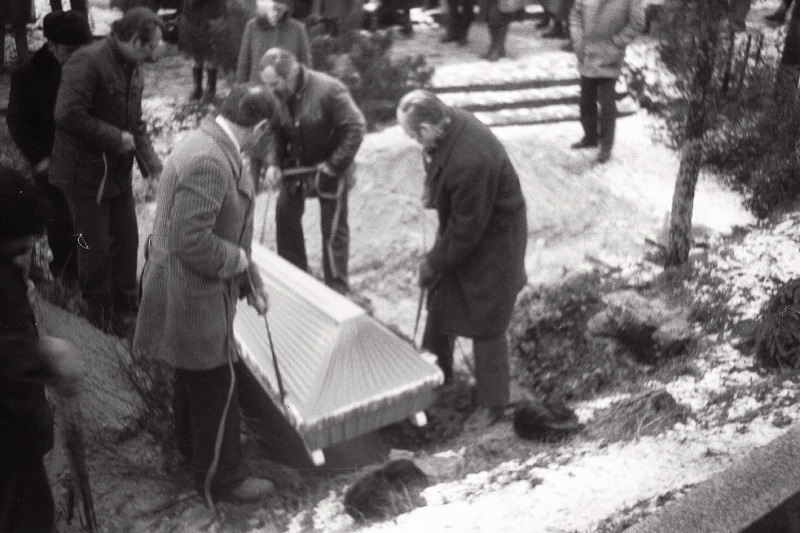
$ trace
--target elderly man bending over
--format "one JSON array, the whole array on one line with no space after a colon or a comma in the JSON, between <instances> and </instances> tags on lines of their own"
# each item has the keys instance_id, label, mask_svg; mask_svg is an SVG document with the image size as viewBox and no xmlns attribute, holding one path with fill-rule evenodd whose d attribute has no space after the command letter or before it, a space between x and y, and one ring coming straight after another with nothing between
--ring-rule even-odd
<instances>
[{"instance_id":1,"label":"elderly man bending over","mask_svg":"<svg viewBox=\"0 0 800 533\"><path fill-rule=\"evenodd\" d=\"M476 397L479 408L467 423L471 430L486 427L499 419L509 401L509 368L506 332L517 295L526 282L524 260L527 237L526 207L516 172L503 146L491 131L469 112L449 107L429 91L415 90L402 97L397 110L398 120L407 135L422 145L424 152L426 175L423 195L425 206L438 210L439 226L435 242L422 261L419 271L419 285L428 291L428 316L422 346L435 354L447 380L452 380L452 356L455 336L473 338L477 386Z\"/></svg>"}]
</instances>

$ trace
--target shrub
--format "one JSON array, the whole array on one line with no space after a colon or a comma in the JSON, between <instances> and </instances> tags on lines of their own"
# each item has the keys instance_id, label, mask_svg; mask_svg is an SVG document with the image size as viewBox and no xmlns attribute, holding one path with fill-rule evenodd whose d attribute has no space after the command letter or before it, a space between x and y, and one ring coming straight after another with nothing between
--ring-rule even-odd
<instances>
[{"instance_id":1,"label":"shrub","mask_svg":"<svg viewBox=\"0 0 800 533\"><path fill-rule=\"evenodd\" d=\"M392 32L383 30L372 32L360 30L336 37L319 36L312 39L312 58L314 68L333 75L347 85L370 125L394 118L396 105L402 95L411 90L428 86L433 73L433 68L428 66L423 56L397 58L391 58L391 50L394 40Z\"/></svg>"},{"instance_id":2,"label":"shrub","mask_svg":"<svg viewBox=\"0 0 800 533\"><path fill-rule=\"evenodd\" d=\"M757 359L766 366L796 369L800 368L800 279L794 279L781 286L772 297L764 306L759 314L754 332L754 340Z\"/></svg>"}]
</instances>

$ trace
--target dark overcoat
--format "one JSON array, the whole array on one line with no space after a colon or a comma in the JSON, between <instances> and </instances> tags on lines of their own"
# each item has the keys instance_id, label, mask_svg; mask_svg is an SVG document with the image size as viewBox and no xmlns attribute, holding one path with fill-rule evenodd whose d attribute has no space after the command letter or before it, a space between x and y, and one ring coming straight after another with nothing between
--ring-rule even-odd
<instances>
[{"instance_id":1,"label":"dark overcoat","mask_svg":"<svg viewBox=\"0 0 800 533\"><path fill-rule=\"evenodd\" d=\"M67 193L82 196L94 196L99 189L103 176L107 175L104 191L104 199L114 198L130 188L134 154L120 154L123 130L133 134L143 176L161 173L162 165L153 148L142 115L141 101L144 84L141 70L138 64L128 62L120 52L112 35L101 41L83 47L75 52L64 66L54 112L56 129L50 167L50 183Z\"/></svg>"},{"instance_id":2,"label":"dark overcoat","mask_svg":"<svg viewBox=\"0 0 800 533\"><path fill-rule=\"evenodd\" d=\"M10 83L7 122L12 138L33 167L50 155L52 149L55 127L53 115L61 74L61 66L46 44L36 52L29 61L12 73Z\"/></svg>"},{"instance_id":3,"label":"dark overcoat","mask_svg":"<svg viewBox=\"0 0 800 533\"><path fill-rule=\"evenodd\" d=\"M238 152L234 144L214 119L207 118L200 129L190 133L174 150L167 161L159 188L155 221L150 241L149 256L142 274L142 296L133 346L135 350L147 356L162 360L175 367L190 370L208 370L227 364L229 356L236 358L237 352L233 342L233 324L237 301L249 288L247 275L236 275L240 248L250 255L253 232L254 186L251 173L243 169ZM263 284L256 268L250 270L254 285L260 288Z\"/></svg>"},{"instance_id":4,"label":"dark overcoat","mask_svg":"<svg viewBox=\"0 0 800 533\"><path fill-rule=\"evenodd\" d=\"M453 109L445 134L428 161L426 181L430 205L438 211L439 225L437 239L427 255L428 262L438 277L432 311L441 314L444 333L475 338L501 335L508 325L517 295L526 282L524 261L527 239L526 208L518 177L504 147L491 131L469 112Z\"/></svg>"}]
</instances>

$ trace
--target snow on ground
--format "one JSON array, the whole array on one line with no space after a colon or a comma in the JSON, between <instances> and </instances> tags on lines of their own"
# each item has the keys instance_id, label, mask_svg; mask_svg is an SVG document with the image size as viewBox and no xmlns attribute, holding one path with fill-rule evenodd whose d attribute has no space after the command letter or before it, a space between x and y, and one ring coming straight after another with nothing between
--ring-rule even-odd
<instances>
[{"instance_id":1,"label":"snow on ground","mask_svg":"<svg viewBox=\"0 0 800 533\"><path fill-rule=\"evenodd\" d=\"M311 512L313 527L300 515L295 522L318 531L593 531L599 522L639 503L697 484L785 432L787 422L800 419L798 380L787 380L776 387L768 377L757 372L752 357L744 355L731 344L735 339L729 323L721 332L703 340L692 374L680 376L663 386L680 403L692 409L690 420L657 437L644 437L629 443L607 444L577 439L548 454L534 453L459 480L436 484L422 492L427 504L391 521L360 528L344 513L340 494L332 493ZM615 264L624 262L628 271L644 236L654 235L661 228L664 211L668 209L677 163L674 154L648 141L644 117L621 120L621 137L611 166L595 167L587 156L563 148L579 129L576 124L497 129L519 170L528 203L532 237L545 241L534 249L537 269L577 268L585 253L596 253ZM724 304L734 317L752 319L777 285L800 274L800 217L789 217L774 229L754 227L741 241L724 244L715 236L704 262L699 263L700 278L712 284L691 286L703 298L714 300L725 294ZM753 222L740 206L737 197L705 178L701 183L695 206L696 222L717 233ZM582 421L590 423L594 413L626 397L621 395L580 403L576 409ZM550 250L549 242L563 243L564 249ZM569 229L582 221L584 232ZM378 317L387 316L386 310L378 305Z\"/></svg>"}]
</instances>

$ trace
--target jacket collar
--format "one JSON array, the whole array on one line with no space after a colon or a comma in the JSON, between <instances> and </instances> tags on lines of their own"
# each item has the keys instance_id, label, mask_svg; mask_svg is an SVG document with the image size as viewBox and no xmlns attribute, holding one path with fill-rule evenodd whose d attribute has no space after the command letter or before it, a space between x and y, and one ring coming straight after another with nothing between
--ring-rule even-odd
<instances>
[{"instance_id":1,"label":"jacket collar","mask_svg":"<svg viewBox=\"0 0 800 533\"><path fill-rule=\"evenodd\" d=\"M241 155L238 148L230 137L216 121L214 117L206 117L201 124L201 130L213 138L217 144L222 150L231 167L238 190L244 194L249 198L253 197L255 192L252 177L249 172L245 171Z\"/></svg>"},{"instance_id":2,"label":"jacket collar","mask_svg":"<svg viewBox=\"0 0 800 533\"><path fill-rule=\"evenodd\" d=\"M425 153L426 163L426 174L423 189L422 201L424 206L430 208L435 207L437 201L441 169L443 168L455 146L458 138L465 122L459 111L451 109L449 114L450 120L442 137L435 148Z\"/></svg>"}]
</instances>

